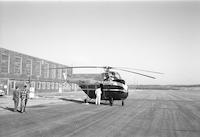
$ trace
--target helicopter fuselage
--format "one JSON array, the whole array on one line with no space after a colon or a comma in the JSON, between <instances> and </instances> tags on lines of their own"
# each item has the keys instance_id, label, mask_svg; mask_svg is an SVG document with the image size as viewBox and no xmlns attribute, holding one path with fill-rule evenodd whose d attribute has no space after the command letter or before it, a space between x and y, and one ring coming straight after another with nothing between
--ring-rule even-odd
<instances>
[{"instance_id":1,"label":"helicopter fuselage","mask_svg":"<svg viewBox=\"0 0 200 137\"><path fill-rule=\"evenodd\" d=\"M98 75L91 74L77 74L73 75L73 77L69 82L77 84L87 95L89 99L96 99L95 90L100 87L100 83L101 84L103 85L102 89L101 100L109 100L111 105L112 105L114 100L122 100L122 105L124 105L124 101L128 96L128 87L123 79L121 79L120 75L116 72L105 72L107 73L96 74ZM93 76L93 79L90 77ZM82 80L79 78L82 77ZM85 102L87 102L86 100Z\"/></svg>"},{"instance_id":2,"label":"helicopter fuselage","mask_svg":"<svg viewBox=\"0 0 200 137\"><path fill-rule=\"evenodd\" d=\"M103 87L101 97L102 100L111 100L109 99L118 100L125 100L128 96L128 90L126 85L122 83L114 81L104 81L103 83L102 81ZM100 85L95 84L91 84L87 85L83 84L84 85L79 85L82 90L87 94L90 99L94 99L96 98L95 91L99 86Z\"/></svg>"}]
</instances>

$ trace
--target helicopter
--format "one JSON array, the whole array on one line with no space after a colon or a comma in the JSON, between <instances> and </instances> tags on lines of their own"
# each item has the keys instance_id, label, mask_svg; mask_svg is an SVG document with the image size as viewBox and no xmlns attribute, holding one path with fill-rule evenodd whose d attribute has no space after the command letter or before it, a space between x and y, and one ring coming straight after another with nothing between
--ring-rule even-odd
<instances>
[{"instance_id":1,"label":"helicopter","mask_svg":"<svg viewBox=\"0 0 200 137\"><path fill-rule=\"evenodd\" d=\"M102 89L101 100L104 100L109 101L110 105L111 106L112 106L114 101L117 100L121 100L122 102L122 106L124 106L124 100L127 99L128 95L128 87L125 81L120 75L117 71L112 71L114 70L118 70L139 75L150 78L155 79L155 77L133 71L127 70L131 68L124 68L105 66L73 66L75 67L71 67L53 68L54 69L65 69L69 68L73 69L80 68L99 68L104 69L104 72L99 74L72 74L71 76L66 74L67 73L63 73L64 78L67 83L73 83L78 85L85 93L88 97L83 101L86 103L90 100L92 99L96 99L95 90L98 88L100 88L100 84L102 85ZM134 69L138 71L143 71L148 72L161 74L163 73L152 71L138 69Z\"/></svg>"}]
</instances>

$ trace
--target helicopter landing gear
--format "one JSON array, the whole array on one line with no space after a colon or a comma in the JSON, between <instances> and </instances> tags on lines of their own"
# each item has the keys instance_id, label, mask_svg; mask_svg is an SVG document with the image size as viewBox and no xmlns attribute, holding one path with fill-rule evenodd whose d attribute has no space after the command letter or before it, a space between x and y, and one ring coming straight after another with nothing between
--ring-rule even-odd
<instances>
[{"instance_id":1,"label":"helicopter landing gear","mask_svg":"<svg viewBox=\"0 0 200 137\"><path fill-rule=\"evenodd\" d=\"M113 104L113 98L109 98L110 106L114 105Z\"/></svg>"},{"instance_id":2,"label":"helicopter landing gear","mask_svg":"<svg viewBox=\"0 0 200 137\"><path fill-rule=\"evenodd\" d=\"M124 106L124 100L122 100L122 106Z\"/></svg>"},{"instance_id":3,"label":"helicopter landing gear","mask_svg":"<svg viewBox=\"0 0 200 137\"><path fill-rule=\"evenodd\" d=\"M85 100L84 98L84 103L88 103L89 101L87 97Z\"/></svg>"}]
</instances>

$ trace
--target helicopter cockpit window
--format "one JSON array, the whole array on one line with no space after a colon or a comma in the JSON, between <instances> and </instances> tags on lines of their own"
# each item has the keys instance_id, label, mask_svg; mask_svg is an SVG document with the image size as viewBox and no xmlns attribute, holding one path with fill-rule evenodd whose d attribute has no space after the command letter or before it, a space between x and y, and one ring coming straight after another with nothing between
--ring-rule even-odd
<instances>
[{"instance_id":1,"label":"helicopter cockpit window","mask_svg":"<svg viewBox=\"0 0 200 137\"><path fill-rule=\"evenodd\" d=\"M113 78L113 74L111 73L104 73L104 79L105 81L110 80L114 79Z\"/></svg>"},{"instance_id":2,"label":"helicopter cockpit window","mask_svg":"<svg viewBox=\"0 0 200 137\"><path fill-rule=\"evenodd\" d=\"M115 72L116 73L113 73L114 80L115 79L121 79L120 75L119 74Z\"/></svg>"},{"instance_id":3,"label":"helicopter cockpit window","mask_svg":"<svg viewBox=\"0 0 200 137\"><path fill-rule=\"evenodd\" d=\"M108 73L104 73L104 80L112 80L121 79L120 75L116 72L110 72Z\"/></svg>"}]
</instances>

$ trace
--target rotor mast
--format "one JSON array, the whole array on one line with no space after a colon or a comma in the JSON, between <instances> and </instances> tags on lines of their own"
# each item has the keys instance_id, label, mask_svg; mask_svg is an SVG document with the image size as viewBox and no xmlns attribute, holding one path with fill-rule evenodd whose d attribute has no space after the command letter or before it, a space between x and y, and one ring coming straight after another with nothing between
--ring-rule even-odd
<instances>
[{"instance_id":1,"label":"rotor mast","mask_svg":"<svg viewBox=\"0 0 200 137\"><path fill-rule=\"evenodd\" d=\"M109 73L109 71L111 68L112 67L106 66L104 68L106 73Z\"/></svg>"}]
</instances>

